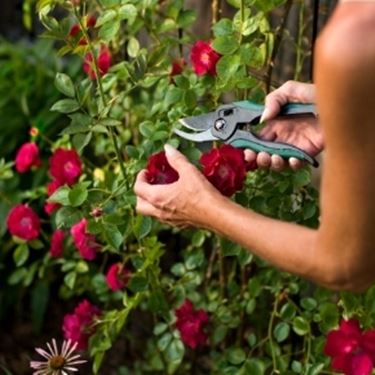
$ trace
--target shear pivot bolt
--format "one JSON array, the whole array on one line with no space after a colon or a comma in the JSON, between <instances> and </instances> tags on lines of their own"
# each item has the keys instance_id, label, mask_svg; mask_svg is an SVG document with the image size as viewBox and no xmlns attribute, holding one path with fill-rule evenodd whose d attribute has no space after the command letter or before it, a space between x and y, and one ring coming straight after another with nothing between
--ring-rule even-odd
<instances>
[{"instance_id":1,"label":"shear pivot bolt","mask_svg":"<svg viewBox=\"0 0 375 375\"><path fill-rule=\"evenodd\" d=\"M214 126L216 130L222 130L226 125L226 121L223 119L221 118L216 120Z\"/></svg>"}]
</instances>

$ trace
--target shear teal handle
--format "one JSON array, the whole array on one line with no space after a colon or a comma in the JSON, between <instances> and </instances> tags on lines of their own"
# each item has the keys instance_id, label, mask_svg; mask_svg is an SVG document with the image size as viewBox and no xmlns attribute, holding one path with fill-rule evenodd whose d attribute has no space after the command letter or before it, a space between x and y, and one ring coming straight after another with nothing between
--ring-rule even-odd
<instances>
[{"instance_id":1,"label":"shear teal handle","mask_svg":"<svg viewBox=\"0 0 375 375\"><path fill-rule=\"evenodd\" d=\"M316 105L309 103L310 104L298 103L288 103L281 108L280 115L284 115L301 114L305 113L307 114L311 113L312 114L317 115ZM233 103L234 105L254 112L254 114L259 114L259 117L263 112L266 106L249 101L239 101Z\"/></svg>"},{"instance_id":2,"label":"shear teal handle","mask_svg":"<svg viewBox=\"0 0 375 375\"><path fill-rule=\"evenodd\" d=\"M274 142L264 141L251 134L240 131L238 131L235 136L231 139L230 144L237 148L248 148L258 153L262 151L266 152L269 154L276 154L286 159L293 157L303 161L305 161L316 167L320 164L315 159L301 149L292 145L280 142ZM317 114L316 107L314 104L290 103L281 108L280 115L307 114ZM257 104L250 101L241 101L239 102L235 102L234 105L253 112L255 118L263 113L265 106Z\"/></svg>"},{"instance_id":3,"label":"shear teal handle","mask_svg":"<svg viewBox=\"0 0 375 375\"><path fill-rule=\"evenodd\" d=\"M234 139L229 143L236 148L250 149L258 153L262 151L266 152L269 154L276 154L286 159L293 157L303 161L305 161L315 167L317 167L319 164L315 159L305 152L297 147L279 142L269 142L255 139L251 140L249 139L243 138L242 139L240 135Z\"/></svg>"}]
</instances>

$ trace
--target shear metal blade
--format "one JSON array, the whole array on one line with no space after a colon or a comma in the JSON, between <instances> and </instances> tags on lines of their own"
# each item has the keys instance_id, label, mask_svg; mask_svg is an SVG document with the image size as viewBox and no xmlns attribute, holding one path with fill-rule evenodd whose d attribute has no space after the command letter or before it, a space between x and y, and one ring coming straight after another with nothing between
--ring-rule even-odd
<instances>
[{"instance_id":1,"label":"shear metal blade","mask_svg":"<svg viewBox=\"0 0 375 375\"><path fill-rule=\"evenodd\" d=\"M191 141L198 142L204 142L217 140L217 138L216 137L212 135L211 129L208 129L202 132L196 133L188 133L178 129L173 129L174 133L183 138Z\"/></svg>"},{"instance_id":2,"label":"shear metal blade","mask_svg":"<svg viewBox=\"0 0 375 375\"><path fill-rule=\"evenodd\" d=\"M179 122L184 126L187 128L194 130L207 130L213 127L217 118L217 113L215 112L211 112L204 114L180 119Z\"/></svg>"}]
</instances>

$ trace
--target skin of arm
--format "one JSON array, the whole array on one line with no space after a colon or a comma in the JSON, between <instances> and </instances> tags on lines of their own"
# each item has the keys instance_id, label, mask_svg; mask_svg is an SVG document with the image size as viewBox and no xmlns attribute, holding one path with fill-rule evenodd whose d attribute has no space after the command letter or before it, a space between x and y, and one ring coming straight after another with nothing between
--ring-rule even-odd
<instances>
[{"instance_id":1,"label":"skin of arm","mask_svg":"<svg viewBox=\"0 0 375 375\"><path fill-rule=\"evenodd\" d=\"M375 2L351 3L340 4L317 42L315 74L317 89L317 103L326 146L326 153L321 192L321 224L318 231L268 218L246 209L219 194L201 174L182 154L168 146L166 152L169 163L180 173L179 181L169 185L148 185L145 171L140 171L134 188L137 195L137 209L139 213L152 216L174 225L193 225L211 230L240 244L277 267L308 279L331 289L340 290L363 291L375 281L375 201L373 197L375 190L375 73L375 34Z\"/></svg>"}]
</instances>

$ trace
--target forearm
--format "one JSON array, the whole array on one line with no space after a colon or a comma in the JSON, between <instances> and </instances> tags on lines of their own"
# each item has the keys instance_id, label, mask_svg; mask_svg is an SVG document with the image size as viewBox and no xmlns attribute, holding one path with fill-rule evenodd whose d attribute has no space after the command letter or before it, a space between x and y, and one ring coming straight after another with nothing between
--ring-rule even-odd
<instances>
[{"instance_id":1,"label":"forearm","mask_svg":"<svg viewBox=\"0 0 375 375\"><path fill-rule=\"evenodd\" d=\"M224 198L220 199L215 198L216 201L206 206L204 227L239 244L261 258L269 262L276 267L307 279L327 288L337 290L350 290L354 291L358 289L355 280L353 285L352 276L345 266L348 262L340 242L333 243L321 236L320 230L314 230L297 224L284 222L258 214Z\"/></svg>"},{"instance_id":2,"label":"forearm","mask_svg":"<svg viewBox=\"0 0 375 375\"><path fill-rule=\"evenodd\" d=\"M245 208L227 199L223 199L210 205L211 209L206 209L206 219L205 224L206 228L215 232L224 237L228 238L242 246L263 259L267 260L275 266L291 273L313 280L318 283L325 284L324 274L323 270L319 269L316 260L316 247L317 231L291 223L284 222L266 217Z\"/></svg>"}]
</instances>

